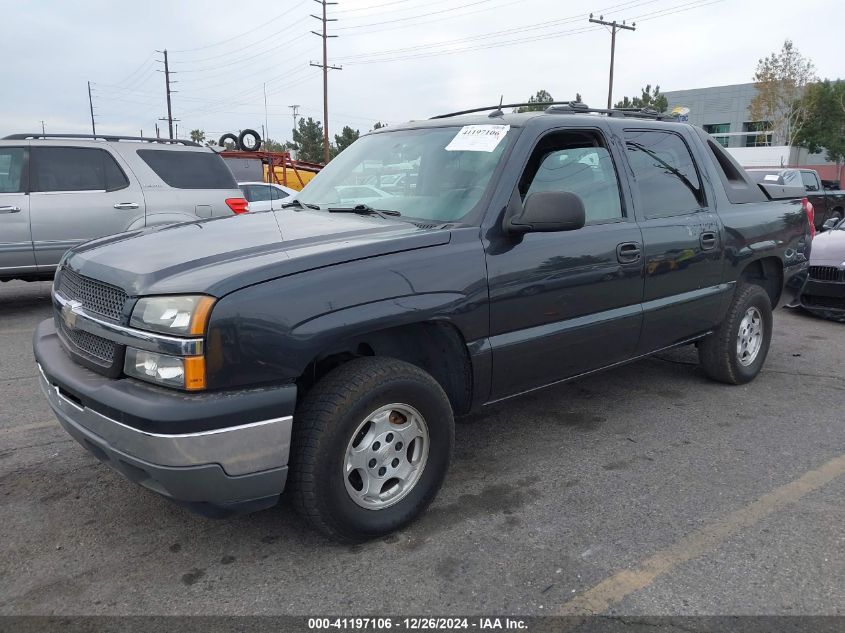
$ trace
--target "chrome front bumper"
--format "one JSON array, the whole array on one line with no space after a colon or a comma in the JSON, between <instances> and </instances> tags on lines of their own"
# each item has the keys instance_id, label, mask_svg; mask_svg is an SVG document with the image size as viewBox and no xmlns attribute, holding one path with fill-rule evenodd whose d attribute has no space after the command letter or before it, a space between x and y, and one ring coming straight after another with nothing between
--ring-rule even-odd
<instances>
[{"instance_id":1,"label":"chrome front bumper","mask_svg":"<svg viewBox=\"0 0 845 633\"><path fill-rule=\"evenodd\" d=\"M170 435L143 431L126 425L78 403L61 393L60 387L50 382L39 364L41 390L65 430L100 460L139 484L177 501L239 511L239 505L251 510L273 505L285 486L293 416L288 416L208 431ZM208 514L199 506L193 508Z\"/></svg>"}]
</instances>

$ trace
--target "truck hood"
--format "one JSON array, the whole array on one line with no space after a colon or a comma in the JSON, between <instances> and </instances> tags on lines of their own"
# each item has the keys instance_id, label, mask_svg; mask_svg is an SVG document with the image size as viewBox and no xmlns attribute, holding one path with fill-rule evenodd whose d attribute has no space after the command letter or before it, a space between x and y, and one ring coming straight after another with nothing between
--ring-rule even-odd
<instances>
[{"instance_id":1,"label":"truck hood","mask_svg":"<svg viewBox=\"0 0 845 633\"><path fill-rule=\"evenodd\" d=\"M812 244L810 260L811 265L829 265L838 266L845 262L845 230L830 230L816 235L813 240Z\"/></svg>"},{"instance_id":2,"label":"truck hood","mask_svg":"<svg viewBox=\"0 0 845 633\"><path fill-rule=\"evenodd\" d=\"M407 222L350 214L332 214L322 211L284 209L276 212L253 213L152 228L108 237L83 244L70 251L64 264L81 274L122 288L131 296L183 293L203 293L218 297L248 285L307 270L380 255L444 244L450 240L450 231L443 229L422 228Z\"/></svg>"}]
</instances>

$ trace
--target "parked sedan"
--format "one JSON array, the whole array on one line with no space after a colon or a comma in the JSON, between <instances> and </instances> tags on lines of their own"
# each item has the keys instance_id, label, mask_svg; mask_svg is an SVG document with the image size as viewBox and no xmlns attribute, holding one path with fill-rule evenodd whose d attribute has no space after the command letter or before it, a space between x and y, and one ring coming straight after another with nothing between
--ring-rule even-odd
<instances>
[{"instance_id":1,"label":"parked sedan","mask_svg":"<svg viewBox=\"0 0 845 633\"><path fill-rule=\"evenodd\" d=\"M249 210L253 212L258 211L267 211L281 208L281 204L288 201L299 192L293 189L273 183L255 182L242 182L238 185L249 203Z\"/></svg>"},{"instance_id":2,"label":"parked sedan","mask_svg":"<svg viewBox=\"0 0 845 633\"><path fill-rule=\"evenodd\" d=\"M814 237L810 259L809 276L802 289L799 298L801 307L819 316L845 322L845 220L827 220L821 233Z\"/></svg>"}]
</instances>

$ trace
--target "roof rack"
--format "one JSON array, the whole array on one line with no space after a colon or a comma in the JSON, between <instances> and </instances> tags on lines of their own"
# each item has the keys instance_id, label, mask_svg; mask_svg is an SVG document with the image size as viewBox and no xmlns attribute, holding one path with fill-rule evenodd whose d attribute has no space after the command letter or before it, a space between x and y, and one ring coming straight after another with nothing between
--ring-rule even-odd
<instances>
[{"instance_id":1,"label":"roof rack","mask_svg":"<svg viewBox=\"0 0 845 633\"><path fill-rule=\"evenodd\" d=\"M623 117L644 118L656 120L677 120L677 115L659 113L655 110L650 108L615 108L611 109L597 108L592 108L580 101L558 101L541 103L532 102L498 105L476 108L434 116L430 119L438 119L492 110L490 118L503 116L502 108L510 108L541 105L546 106L543 112L550 114L561 114L590 113L606 114L612 117Z\"/></svg>"},{"instance_id":2,"label":"roof rack","mask_svg":"<svg viewBox=\"0 0 845 633\"><path fill-rule=\"evenodd\" d=\"M499 104L443 114L431 117L432 120L467 114L482 112L490 110L496 111L489 116L501 116L500 111L504 108L511 108L528 106L549 105L567 105L576 102L572 101L560 101L556 102L545 102L541 103L533 102L528 102L508 104Z\"/></svg>"},{"instance_id":3,"label":"roof rack","mask_svg":"<svg viewBox=\"0 0 845 633\"><path fill-rule=\"evenodd\" d=\"M2 140L54 139L90 139L95 140L99 139L112 142L117 141L139 141L169 144L179 144L187 146L191 146L200 147L200 144L190 140L180 139L126 136L119 135L65 134L21 133L20 133L4 136Z\"/></svg>"}]
</instances>

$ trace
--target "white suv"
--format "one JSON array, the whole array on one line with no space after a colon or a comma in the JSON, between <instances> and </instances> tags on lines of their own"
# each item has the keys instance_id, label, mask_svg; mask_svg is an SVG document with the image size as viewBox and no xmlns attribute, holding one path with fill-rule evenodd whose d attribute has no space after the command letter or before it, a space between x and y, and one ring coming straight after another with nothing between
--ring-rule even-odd
<instances>
[{"instance_id":1,"label":"white suv","mask_svg":"<svg viewBox=\"0 0 845 633\"><path fill-rule=\"evenodd\" d=\"M0 140L0 280L49 278L66 250L82 242L99 237L149 226L243 213L248 210L248 204L226 164L211 150L190 141L116 136L15 134Z\"/></svg>"}]
</instances>

